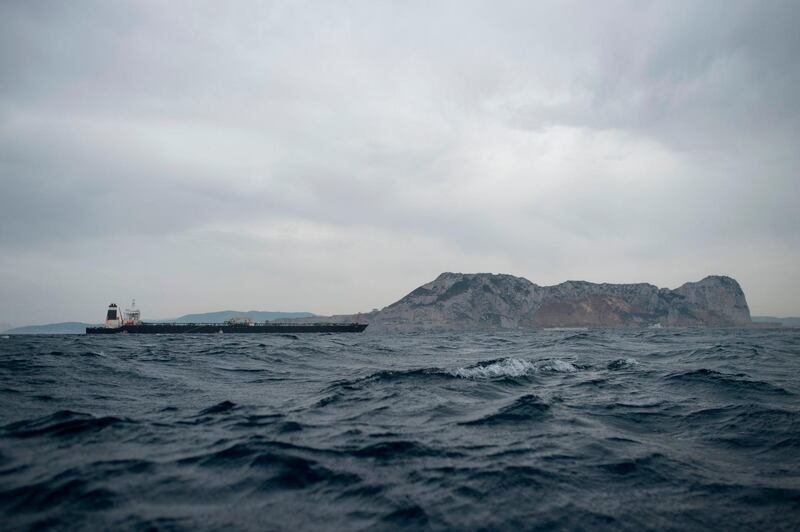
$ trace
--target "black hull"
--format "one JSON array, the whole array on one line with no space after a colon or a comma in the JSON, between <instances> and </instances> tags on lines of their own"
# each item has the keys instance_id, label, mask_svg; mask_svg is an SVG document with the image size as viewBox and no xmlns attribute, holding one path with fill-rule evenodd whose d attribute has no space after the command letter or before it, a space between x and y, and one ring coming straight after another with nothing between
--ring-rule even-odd
<instances>
[{"instance_id":1,"label":"black hull","mask_svg":"<svg viewBox=\"0 0 800 532\"><path fill-rule=\"evenodd\" d=\"M221 333L230 334L299 333L360 333L366 329L367 324L350 323L352 324L269 324L247 325L213 324L151 324L125 325L117 328L95 327L86 328L86 334L217 334Z\"/></svg>"}]
</instances>

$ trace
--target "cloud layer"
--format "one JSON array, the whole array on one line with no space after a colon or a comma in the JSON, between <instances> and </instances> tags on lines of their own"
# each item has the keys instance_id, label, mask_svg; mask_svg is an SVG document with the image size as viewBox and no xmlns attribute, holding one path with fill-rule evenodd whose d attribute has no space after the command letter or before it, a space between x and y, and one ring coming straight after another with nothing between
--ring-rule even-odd
<instances>
[{"instance_id":1,"label":"cloud layer","mask_svg":"<svg viewBox=\"0 0 800 532\"><path fill-rule=\"evenodd\" d=\"M99 318L107 302L136 296L151 318L224 308L352 312L386 305L444 270L508 272L544 285L575 278L615 282L646 281L669 287L713 273L731 274L741 281L754 313L800 314L800 219L797 215L800 131L798 3L588 2L286 3L242 2L225 5L214 2L51 3L4 2L0 12L0 321L16 323Z\"/></svg>"}]
</instances>

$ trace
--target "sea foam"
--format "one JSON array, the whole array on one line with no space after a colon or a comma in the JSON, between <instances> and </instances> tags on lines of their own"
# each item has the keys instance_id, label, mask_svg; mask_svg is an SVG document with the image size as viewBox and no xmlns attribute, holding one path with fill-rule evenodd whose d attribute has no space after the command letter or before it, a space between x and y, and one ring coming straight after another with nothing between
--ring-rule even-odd
<instances>
[{"instance_id":1,"label":"sea foam","mask_svg":"<svg viewBox=\"0 0 800 532\"><path fill-rule=\"evenodd\" d=\"M458 368L450 372L452 375L463 378L475 379L507 377L518 377L523 376L535 370L534 365L529 361L513 358L508 358L484 365Z\"/></svg>"},{"instance_id":2,"label":"sea foam","mask_svg":"<svg viewBox=\"0 0 800 532\"><path fill-rule=\"evenodd\" d=\"M539 372L546 373L572 373L578 371L577 367L569 361L558 359L551 359L531 362L527 360L514 358L508 358L467 367L461 367L448 372L457 377L469 379L489 379L507 377L521 377Z\"/></svg>"}]
</instances>

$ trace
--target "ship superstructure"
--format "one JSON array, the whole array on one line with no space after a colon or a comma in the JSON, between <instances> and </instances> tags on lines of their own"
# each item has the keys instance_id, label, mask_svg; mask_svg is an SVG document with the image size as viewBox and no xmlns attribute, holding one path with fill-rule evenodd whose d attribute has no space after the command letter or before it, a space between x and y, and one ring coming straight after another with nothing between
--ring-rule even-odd
<instances>
[{"instance_id":1,"label":"ship superstructure","mask_svg":"<svg viewBox=\"0 0 800 532\"><path fill-rule=\"evenodd\" d=\"M136 307L135 299L132 300L130 308L125 309L123 316L124 316L123 325L141 325L140 315L140 311Z\"/></svg>"},{"instance_id":2,"label":"ship superstructure","mask_svg":"<svg viewBox=\"0 0 800 532\"><path fill-rule=\"evenodd\" d=\"M111 303L108 308L106 315L105 326L111 329L120 327L122 323L120 312L117 305L115 303Z\"/></svg>"}]
</instances>

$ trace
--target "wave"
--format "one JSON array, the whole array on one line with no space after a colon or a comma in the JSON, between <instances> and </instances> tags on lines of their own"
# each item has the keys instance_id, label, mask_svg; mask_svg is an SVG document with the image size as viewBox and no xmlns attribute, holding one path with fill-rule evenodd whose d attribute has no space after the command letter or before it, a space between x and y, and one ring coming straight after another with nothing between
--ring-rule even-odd
<instances>
[{"instance_id":1,"label":"wave","mask_svg":"<svg viewBox=\"0 0 800 532\"><path fill-rule=\"evenodd\" d=\"M480 363L473 366L463 367L447 372L456 377L467 379L490 379L523 377L538 373L573 373L579 370L578 366L568 361L559 359L549 359L533 361L514 358L505 358Z\"/></svg>"},{"instance_id":2,"label":"wave","mask_svg":"<svg viewBox=\"0 0 800 532\"><path fill-rule=\"evenodd\" d=\"M203 410L199 414L201 416L228 412L236 408L238 406L230 401L226 400Z\"/></svg>"},{"instance_id":3,"label":"wave","mask_svg":"<svg viewBox=\"0 0 800 532\"><path fill-rule=\"evenodd\" d=\"M800 412L777 408L750 408L738 407L739 412L732 417L722 420L718 425L719 430L714 435L715 439L740 447L758 447L769 446L781 438L787 439L797 438L800 421Z\"/></svg>"},{"instance_id":4,"label":"wave","mask_svg":"<svg viewBox=\"0 0 800 532\"><path fill-rule=\"evenodd\" d=\"M490 379L504 377L519 377L527 375L535 370L535 365L528 361L514 358L506 358L482 363L474 366L464 367L449 371L451 375L461 378L470 379Z\"/></svg>"},{"instance_id":5,"label":"wave","mask_svg":"<svg viewBox=\"0 0 800 532\"><path fill-rule=\"evenodd\" d=\"M667 483L672 482L675 477L689 472L692 468L691 464L681 462L658 452L653 452L646 455L633 458L625 458L599 464L599 469L614 476L628 477L628 479L635 477L650 484Z\"/></svg>"},{"instance_id":6,"label":"wave","mask_svg":"<svg viewBox=\"0 0 800 532\"><path fill-rule=\"evenodd\" d=\"M453 369L431 368L422 368L406 370L384 370L359 378L334 382L324 390L329 394L317 401L316 406L322 406L348 399L355 392L362 391L368 386L379 384L389 384L401 382L417 385L427 382L432 383L439 380L459 379L478 380L502 380L523 378L537 374L556 373L573 373L579 371L580 367L568 361L559 359L548 359L532 361L515 358L503 358L481 362L477 364Z\"/></svg>"},{"instance_id":7,"label":"wave","mask_svg":"<svg viewBox=\"0 0 800 532\"><path fill-rule=\"evenodd\" d=\"M39 436L61 437L76 436L81 434L100 431L109 427L130 422L131 421L112 416L97 417L87 414L65 410L61 410L51 415L36 419L19 421L2 427L5 436L15 438L29 438Z\"/></svg>"},{"instance_id":8,"label":"wave","mask_svg":"<svg viewBox=\"0 0 800 532\"><path fill-rule=\"evenodd\" d=\"M794 394L783 388L764 381L752 380L748 378L746 374L740 373L733 374L720 372L704 368L671 374L666 377L667 380L674 382L707 384L712 385L720 389L730 389L744 391L751 391L768 393L772 394L789 396Z\"/></svg>"},{"instance_id":9,"label":"wave","mask_svg":"<svg viewBox=\"0 0 800 532\"><path fill-rule=\"evenodd\" d=\"M625 369L629 369L634 367L638 365L638 361L632 358L626 358L622 359L617 359L612 361L607 364L607 369L614 371Z\"/></svg>"},{"instance_id":10,"label":"wave","mask_svg":"<svg viewBox=\"0 0 800 532\"><path fill-rule=\"evenodd\" d=\"M313 460L300 457L277 453L261 453L250 464L251 473L254 469L268 470L271 474L268 479L260 483L259 490L287 489L295 490L308 488L323 483L327 485L346 486L358 483L362 480L357 474L335 471Z\"/></svg>"},{"instance_id":11,"label":"wave","mask_svg":"<svg viewBox=\"0 0 800 532\"><path fill-rule=\"evenodd\" d=\"M331 394L315 403L320 407L346 398L348 393L359 391L368 386L375 384L387 384L406 381L415 383L419 383L430 380L449 379L452 375L438 368L420 368L422 369L399 370L387 370L379 371L363 377L336 381L325 388L325 392Z\"/></svg>"},{"instance_id":12,"label":"wave","mask_svg":"<svg viewBox=\"0 0 800 532\"><path fill-rule=\"evenodd\" d=\"M233 426L240 428L258 428L271 426L282 422L285 417L283 414L255 414L253 415L249 415L245 417L237 419Z\"/></svg>"},{"instance_id":13,"label":"wave","mask_svg":"<svg viewBox=\"0 0 800 532\"><path fill-rule=\"evenodd\" d=\"M527 421L538 421L543 419L548 413L550 409L550 405L534 394L527 394L516 399L511 403L502 407L495 412L474 420L461 423L463 425L484 425L515 424Z\"/></svg>"},{"instance_id":14,"label":"wave","mask_svg":"<svg viewBox=\"0 0 800 532\"><path fill-rule=\"evenodd\" d=\"M584 331L566 336L558 340L559 343L566 343L578 340L583 340L591 337L591 334L585 331ZM565 331L573 331L578 329L558 328L548 330L560 332Z\"/></svg>"},{"instance_id":15,"label":"wave","mask_svg":"<svg viewBox=\"0 0 800 532\"><path fill-rule=\"evenodd\" d=\"M541 372L562 373L573 373L579 371L580 368L571 362L559 359L551 359L549 360L540 361L537 365L537 370Z\"/></svg>"},{"instance_id":16,"label":"wave","mask_svg":"<svg viewBox=\"0 0 800 532\"><path fill-rule=\"evenodd\" d=\"M413 441L401 440L392 441L382 442L357 449L349 452L350 455L362 458L370 458L382 460L391 460L399 458L409 458L438 456L455 457L463 456L457 452L434 449Z\"/></svg>"},{"instance_id":17,"label":"wave","mask_svg":"<svg viewBox=\"0 0 800 532\"><path fill-rule=\"evenodd\" d=\"M415 504L408 506L404 506L389 513L382 518L382 522L392 525L393 527L412 528L423 527L429 524L429 518L427 514L421 506Z\"/></svg>"},{"instance_id":18,"label":"wave","mask_svg":"<svg viewBox=\"0 0 800 532\"><path fill-rule=\"evenodd\" d=\"M381 383L385 384L401 382L407 382L417 384L439 380L460 379L483 380L493 380L514 379L533 375L539 373L573 373L579 371L580 367L568 361L559 359L548 359L533 361L515 358L503 358L481 362L477 364L453 369L431 368L421 368L406 370L385 370L376 372L360 378L338 381L328 386L325 391L331 394L316 402L317 406L323 406L346 398L348 393L359 391L367 386Z\"/></svg>"},{"instance_id":19,"label":"wave","mask_svg":"<svg viewBox=\"0 0 800 532\"><path fill-rule=\"evenodd\" d=\"M321 464L318 460L301 455L310 453L337 454L278 442L254 439L250 441L240 442L221 450L182 459L177 462L182 465L194 465L207 468L245 468L248 478L257 481L256 491L268 491L276 489L304 489L319 484L347 486L362 481L359 475L350 472L336 471L330 466Z\"/></svg>"},{"instance_id":20,"label":"wave","mask_svg":"<svg viewBox=\"0 0 800 532\"><path fill-rule=\"evenodd\" d=\"M97 511L112 507L118 497L116 493L106 488L93 488L89 482L78 478L74 478L67 480L60 480L56 479L32 484L0 492L0 499L10 502L14 512L41 512L57 506L62 506L79 511Z\"/></svg>"}]
</instances>

